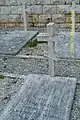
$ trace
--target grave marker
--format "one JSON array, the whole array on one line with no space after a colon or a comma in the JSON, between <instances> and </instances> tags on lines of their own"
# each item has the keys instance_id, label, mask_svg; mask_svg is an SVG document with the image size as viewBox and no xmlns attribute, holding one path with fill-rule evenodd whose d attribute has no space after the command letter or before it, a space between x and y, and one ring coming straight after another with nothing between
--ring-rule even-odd
<instances>
[{"instance_id":1,"label":"grave marker","mask_svg":"<svg viewBox=\"0 0 80 120\"><path fill-rule=\"evenodd\" d=\"M53 23L49 23L48 25L47 23L47 33L41 33L38 35L37 36L37 40L40 41L47 41L48 43L48 57L47 55L49 62L49 74L50 76L54 76L54 68L55 70L54 66L55 68L54 63L55 59L56 61L55 56L55 43L54 36L58 31L58 26L57 25Z\"/></svg>"},{"instance_id":2,"label":"grave marker","mask_svg":"<svg viewBox=\"0 0 80 120\"><path fill-rule=\"evenodd\" d=\"M0 120L35 120L69 120L70 116L70 113L73 101L75 90L76 84L76 80L75 78L61 77L51 77L47 75L43 75L31 74L25 77L24 76L25 81L20 90L16 95L12 97L11 101L7 104L6 108L3 110L1 115L0 116Z\"/></svg>"},{"instance_id":3,"label":"grave marker","mask_svg":"<svg viewBox=\"0 0 80 120\"><path fill-rule=\"evenodd\" d=\"M33 39L34 38L35 38L38 33L37 31L13 31L11 32L7 32L4 36L3 33L0 37L0 55L15 55L19 52L20 52L21 49L26 45L28 41Z\"/></svg>"}]
</instances>

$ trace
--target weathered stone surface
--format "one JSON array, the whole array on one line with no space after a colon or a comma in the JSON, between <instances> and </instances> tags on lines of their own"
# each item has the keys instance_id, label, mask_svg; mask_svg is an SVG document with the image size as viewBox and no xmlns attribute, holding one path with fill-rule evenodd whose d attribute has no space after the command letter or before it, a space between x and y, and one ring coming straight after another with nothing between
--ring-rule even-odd
<instances>
[{"instance_id":1,"label":"weathered stone surface","mask_svg":"<svg viewBox=\"0 0 80 120\"><path fill-rule=\"evenodd\" d=\"M78 15L76 15L76 22L79 23L80 23L80 14Z\"/></svg>"},{"instance_id":2,"label":"weathered stone surface","mask_svg":"<svg viewBox=\"0 0 80 120\"><path fill-rule=\"evenodd\" d=\"M48 33L39 33L37 36L37 41L48 41L49 40L49 36Z\"/></svg>"},{"instance_id":3,"label":"weathered stone surface","mask_svg":"<svg viewBox=\"0 0 80 120\"><path fill-rule=\"evenodd\" d=\"M72 55L70 50L71 42L71 36L70 32L61 32L55 37L56 43L56 53L58 57L66 58L64 57L68 58L72 58L70 57L76 58L80 58L80 42L79 37L80 39L80 33L79 32L75 32L75 38L73 42L74 42L74 55Z\"/></svg>"},{"instance_id":4,"label":"weathered stone surface","mask_svg":"<svg viewBox=\"0 0 80 120\"><path fill-rule=\"evenodd\" d=\"M6 1L6 5L8 5L13 6L11 5L15 6L13 5L18 5L17 2L17 0L6 0L5 3Z\"/></svg>"},{"instance_id":5,"label":"weathered stone surface","mask_svg":"<svg viewBox=\"0 0 80 120\"><path fill-rule=\"evenodd\" d=\"M73 41L75 43L72 43L71 38L71 33L69 32L59 32L58 34L58 28L57 30L56 26L52 25L53 27L52 28L48 28L48 32L49 34L45 33L39 33L37 36L37 40L40 41L49 41L51 39L53 41L55 41L55 52L57 57L64 58L80 58L80 46L79 48L80 44L80 40L79 42L80 35L79 32L75 32L75 37ZM74 51L73 49L74 54L72 54L70 49L72 44L74 45L73 48L74 46ZM55 32L56 30L56 33L54 37L52 36ZM51 34L52 37L48 36ZM51 33L49 33L50 32L51 30ZM79 27L78 25L77 27Z\"/></svg>"},{"instance_id":6,"label":"weathered stone surface","mask_svg":"<svg viewBox=\"0 0 80 120\"><path fill-rule=\"evenodd\" d=\"M80 23L76 24L76 28L80 29L80 24L78 24Z\"/></svg>"},{"instance_id":7,"label":"weathered stone surface","mask_svg":"<svg viewBox=\"0 0 80 120\"><path fill-rule=\"evenodd\" d=\"M45 13L48 14L46 13L51 14L55 14L56 12L56 5L44 5L43 8L43 13Z\"/></svg>"},{"instance_id":8,"label":"weathered stone surface","mask_svg":"<svg viewBox=\"0 0 80 120\"><path fill-rule=\"evenodd\" d=\"M27 6L25 10L26 11L28 12L26 13L31 13L32 11L32 10L31 6Z\"/></svg>"},{"instance_id":9,"label":"weathered stone surface","mask_svg":"<svg viewBox=\"0 0 80 120\"><path fill-rule=\"evenodd\" d=\"M65 13L63 12L71 7L72 6L68 5L57 5L57 14L60 13Z\"/></svg>"},{"instance_id":10,"label":"weathered stone surface","mask_svg":"<svg viewBox=\"0 0 80 120\"><path fill-rule=\"evenodd\" d=\"M2 7L1 8L1 12L0 13L3 14L10 14L11 8L10 10L10 6L4 6Z\"/></svg>"},{"instance_id":11,"label":"weathered stone surface","mask_svg":"<svg viewBox=\"0 0 80 120\"><path fill-rule=\"evenodd\" d=\"M51 14L43 14L39 15L39 23L47 23L51 21Z\"/></svg>"},{"instance_id":12,"label":"weathered stone surface","mask_svg":"<svg viewBox=\"0 0 80 120\"><path fill-rule=\"evenodd\" d=\"M36 0L30 0L30 4L33 5L37 4L36 3Z\"/></svg>"},{"instance_id":13,"label":"weathered stone surface","mask_svg":"<svg viewBox=\"0 0 80 120\"><path fill-rule=\"evenodd\" d=\"M4 5L5 4L5 0L0 0L0 5Z\"/></svg>"},{"instance_id":14,"label":"weathered stone surface","mask_svg":"<svg viewBox=\"0 0 80 120\"><path fill-rule=\"evenodd\" d=\"M61 5L64 4L64 0L51 0L51 4L57 4Z\"/></svg>"},{"instance_id":15,"label":"weathered stone surface","mask_svg":"<svg viewBox=\"0 0 80 120\"><path fill-rule=\"evenodd\" d=\"M57 25L53 22L51 22L47 24L47 32L49 35L50 36L54 36L58 31L58 25Z\"/></svg>"},{"instance_id":16,"label":"weathered stone surface","mask_svg":"<svg viewBox=\"0 0 80 120\"><path fill-rule=\"evenodd\" d=\"M8 20L13 21L20 21L21 20L21 16L16 14L17 15L12 14L14 15L9 14L11 15L8 15Z\"/></svg>"},{"instance_id":17,"label":"weathered stone surface","mask_svg":"<svg viewBox=\"0 0 80 120\"><path fill-rule=\"evenodd\" d=\"M35 13L40 14L42 13L42 6L40 5L32 5L31 8L31 12L35 14Z\"/></svg>"},{"instance_id":18,"label":"weathered stone surface","mask_svg":"<svg viewBox=\"0 0 80 120\"><path fill-rule=\"evenodd\" d=\"M35 14L33 16L33 23L38 23L39 21L39 15Z\"/></svg>"},{"instance_id":19,"label":"weathered stone surface","mask_svg":"<svg viewBox=\"0 0 80 120\"><path fill-rule=\"evenodd\" d=\"M64 3L67 4L72 4L72 0L64 0Z\"/></svg>"},{"instance_id":20,"label":"weathered stone surface","mask_svg":"<svg viewBox=\"0 0 80 120\"><path fill-rule=\"evenodd\" d=\"M39 4L43 5L50 4L50 0L36 0L36 3Z\"/></svg>"},{"instance_id":21,"label":"weathered stone surface","mask_svg":"<svg viewBox=\"0 0 80 120\"><path fill-rule=\"evenodd\" d=\"M31 0L17 0L18 5L23 5L23 3L26 3L26 7L27 5L31 5ZM34 1L35 0L33 0L33 1Z\"/></svg>"},{"instance_id":22,"label":"weathered stone surface","mask_svg":"<svg viewBox=\"0 0 80 120\"><path fill-rule=\"evenodd\" d=\"M36 14L40 15L39 20L38 22L38 18L35 22L35 24L33 21L30 23L34 23L35 25L39 22L39 24L44 24L51 21L54 21L55 16L57 16L56 13L59 14L64 14L65 8L67 11L68 12L69 11L72 5L70 4L72 4L72 0L0 0L0 14L3 14L1 15L0 15L0 19L3 20L3 19L7 20L11 17L8 16L12 16L14 13L15 17L13 16L14 17L10 20L14 19L12 20L16 20L15 19L18 14L21 15L23 14L23 5L25 2L26 6L26 10L29 14L33 15L31 14ZM61 23L65 22L65 21L64 17L61 18L56 20L56 23ZM80 0L78 0L76 6L77 13L79 14L80 12L79 7L80 9L79 1ZM77 18L76 21L77 22L79 23L80 21L80 19ZM71 21L67 19L66 22L70 22ZM20 16L19 19L21 19ZM49 15L49 20L48 18ZM4 17L5 16L7 17Z\"/></svg>"},{"instance_id":23,"label":"weathered stone surface","mask_svg":"<svg viewBox=\"0 0 80 120\"><path fill-rule=\"evenodd\" d=\"M11 14L22 14L23 12L23 7L21 6L11 6Z\"/></svg>"},{"instance_id":24,"label":"weathered stone surface","mask_svg":"<svg viewBox=\"0 0 80 120\"><path fill-rule=\"evenodd\" d=\"M1 14L0 12L0 20L3 20L1 21L6 20L7 22L8 17L9 16L5 14Z\"/></svg>"},{"instance_id":25,"label":"weathered stone surface","mask_svg":"<svg viewBox=\"0 0 80 120\"><path fill-rule=\"evenodd\" d=\"M43 27L44 28L45 27L45 23L34 23L34 26L31 27Z\"/></svg>"},{"instance_id":26,"label":"weathered stone surface","mask_svg":"<svg viewBox=\"0 0 80 120\"><path fill-rule=\"evenodd\" d=\"M32 74L34 75L28 75L27 79L26 77L25 80L24 85L22 86L20 90L13 98L9 103L3 112L0 117L0 120L26 120L45 120L43 119L52 120L69 120L70 114L70 112L74 95L76 84L76 79L74 78L58 77L54 77L52 78L46 75L36 75Z\"/></svg>"},{"instance_id":27,"label":"weathered stone surface","mask_svg":"<svg viewBox=\"0 0 80 120\"><path fill-rule=\"evenodd\" d=\"M18 53L27 42L36 36L38 32L36 31L12 31L14 32L9 32L5 33L5 35L0 36L0 54L14 55Z\"/></svg>"},{"instance_id":28,"label":"weathered stone surface","mask_svg":"<svg viewBox=\"0 0 80 120\"><path fill-rule=\"evenodd\" d=\"M80 15L80 5L76 5L76 13L79 13Z\"/></svg>"},{"instance_id":29,"label":"weathered stone surface","mask_svg":"<svg viewBox=\"0 0 80 120\"><path fill-rule=\"evenodd\" d=\"M56 23L65 23L66 21L65 15L63 14L52 14L52 21Z\"/></svg>"}]
</instances>

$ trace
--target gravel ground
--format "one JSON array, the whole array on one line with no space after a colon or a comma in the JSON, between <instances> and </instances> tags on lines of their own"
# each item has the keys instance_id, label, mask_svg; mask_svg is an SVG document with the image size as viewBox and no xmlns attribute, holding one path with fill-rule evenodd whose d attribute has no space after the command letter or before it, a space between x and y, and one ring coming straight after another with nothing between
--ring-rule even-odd
<instances>
[{"instance_id":1,"label":"gravel ground","mask_svg":"<svg viewBox=\"0 0 80 120\"><path fill-rule=\"evenodd\" d=\"M0 114L6 106L9 101L10 101L12 96L19 90L20 90L21 87L24 81L24 79L16 78L4 77L4 79L0 79Z\"/></svg>"},{"instance_id":2,"label":"gravel ground","mask_svg":"<svg viewBox=\"0 0 80 120\"><path fill-rule=\"evenodd\" d=\"M30 73L34 73L35 75L35 73L44 74L48 74L48 60L42 59L27 59L11 58L0 58L0 71L3 72L7 72L15 74L15 73L25 75ZM80 61L57 61L59 62L55 62L55 75L59 76L63 76L65 77L69 76L71 77L75 77L79 80L77 81L80 81L80 66L79 68L80 64ZM37 47L33 48L26 48L28 47L23 48L21 52L20 51L19 56L20 54L22 55L26 54L24 55L39 55L43 56L46 52L47 55L47 44L42 44L44 45L39 44Z\"/></svg>"},{"instance_id":3,"label":"gravel ground","mask_svg":"<svg viewBox=\"0 0 80 120\"><path fill-rule=\"evenodd\" d=\"M9 58L0 58L0 72L6 72L10 73L24 75L22 74L26 75L30 73L48 74L48 60L36 59L25 59ZM76 77L80 82L80 61L72 61L74 62L66 61L57 61L59 62L55 62L55 75L60 76L65 76ZM75 96L72 109L71 116L71 120L80 120L80 85L77 85L76 89ZM47 44L40 45L40 43L37 47L33 48L26 48L28 47L23 48L21 52L18 54L34 55L44 55L46 53L47 49ZM4 88L5 88L4 91L6 91L7 84L10 84L6 81L10 81L10 83L15 80L17 79L8 78L6 78L2 81L1 79L0 83L0 88L1 88L0 91L4 89L1 89ZM10 88L9 88L7 93L6 95L9 94L11 88L12 90L12 92L10 94L12 95L17 91L17 87L16 87L17 85L20 86L22 82L23 81L22 79L21 82L17 82L17 84L11 84ZM5 96L5 93L3 91L3 96ZM17 81L20 81L19 79L18 78ZM14 90L13 88L14 88L16 89ZM1 99L3 98L2 96ZM4 85L5 83L5 87ZM11 86L15 86L13 87ZM1 91L0 93L1 95ZM2 88L1 87L2 86Z\"/></svg>"}]
</instances>

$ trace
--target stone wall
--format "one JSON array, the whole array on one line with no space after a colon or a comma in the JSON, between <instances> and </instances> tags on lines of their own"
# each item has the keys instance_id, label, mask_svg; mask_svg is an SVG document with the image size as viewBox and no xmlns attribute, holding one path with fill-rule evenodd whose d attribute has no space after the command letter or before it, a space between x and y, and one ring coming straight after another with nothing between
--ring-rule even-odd
<instances>
[{"instance_id":1,"label":"stone wall","mask_svg":"<svg viewBox=\"0 0 80 120\"><path fill-rule=\"evenodd\" d=\"M68 14L69 15L64 15L63 12L64 9L70 7L71 5L72 0L0 0L0 26L5 27L10 26L8 27L17 26L15 27L19 26L22 27L23 25L23 3L26 2L26 10L27 8L29 15L28 13L29 19L29 26L46 26L44 25L50 21L54 21L59 24L62 26L60 27L66 27L70 26L70 15ZM77 26L78 27L79 27L80 17L79 13L76 18ZM77 2L77 6L80 10L80 1L78 0ZM61 16L61 18L55 19L59 16ZM66 23L65 25L63 24Z\"/></svg>"}]
</instances>

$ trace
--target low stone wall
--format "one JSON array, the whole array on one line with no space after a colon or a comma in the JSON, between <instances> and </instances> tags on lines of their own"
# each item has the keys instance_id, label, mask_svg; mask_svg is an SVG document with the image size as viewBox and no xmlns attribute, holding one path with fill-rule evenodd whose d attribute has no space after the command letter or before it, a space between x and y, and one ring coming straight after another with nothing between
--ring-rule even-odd
<instances>
[{"instance_id":1,"label":"low stone wall","mask_svg":"<svg viewBox=\"0 0 80 120\"><path fill-rule=\"evenodd\" d=\"M29 26L36 26L34 27L38 26L42 27L46 25L45 24L51 21L58 23L62 27L71 26L69 25L70 21L70 16L69 14L65 16L63 13L63 11L66 7L66 9L70 7L71 5L72 0L12 0L14 1L10 0L0 0L0 26L3 27L9 27L7 26L12 27L19 27L17 26L23 27L23 2L26 2L26 10L27 8L29 15L28 13L29 19ZM79 24L80 22L80 15L78 14L76 18L76 22L79 23L75 26L77 27L80 26ZM77 8L80 9L79 1L78 0ZM56 19L58 15L59 17L61 14L61 18ZM65 23L67 24L64 24Z\"/></svg>"}]
</instances>

